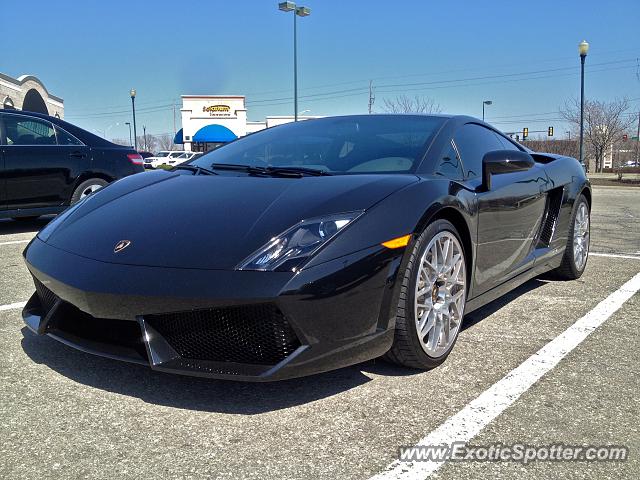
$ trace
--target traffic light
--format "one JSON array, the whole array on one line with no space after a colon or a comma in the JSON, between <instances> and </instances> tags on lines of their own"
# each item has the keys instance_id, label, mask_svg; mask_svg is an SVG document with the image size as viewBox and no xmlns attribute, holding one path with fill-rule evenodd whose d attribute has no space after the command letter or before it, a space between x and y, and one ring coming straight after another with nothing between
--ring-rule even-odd
<instances>
[{"instance_id":1,"label":"traffic light","mask_svg":"<svg viewBox=\"0 0 640 480\"><path fill-rule=\"evenodd\" d=\"M528 128L524 127L526 128L523 128L523 139L526 139L528 136Z\"/></svg>"},{"instance_id":2,"label":"traffic light","mask_svg":"<svg viewBox=\"0 0 640 480\"><path fill-rule=\"evenodd\" d=\"M627 134L623 134L622 139L623 141L627 141L628 140L628 136Z\"/></svg>"},{"instance_id":3,"label":"traffic light","mask_svg":"<svg viewBox=\"0 0 640 480\"><path fill-rule=\"evenodd\" d=\"M551 137L553 136L553 126L549 126L548 129L548 136Z\"/></svg>"}]
</instances>

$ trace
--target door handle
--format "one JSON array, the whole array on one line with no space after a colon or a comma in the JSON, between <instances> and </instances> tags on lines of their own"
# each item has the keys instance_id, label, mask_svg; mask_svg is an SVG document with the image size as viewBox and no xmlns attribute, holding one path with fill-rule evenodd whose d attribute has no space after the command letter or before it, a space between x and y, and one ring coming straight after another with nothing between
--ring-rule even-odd
<instances>
[{"instance_id":1,"label":"door handle","mask_svg":"<svg viewBox=\"0 0 640 480\"><path fill-rule=\"evenodd\" d=\"M73 152L68 155L72 158L79 158L79 159L87 157L86 156L86 154L79 152Z\"/></svg>"}]
</instances>

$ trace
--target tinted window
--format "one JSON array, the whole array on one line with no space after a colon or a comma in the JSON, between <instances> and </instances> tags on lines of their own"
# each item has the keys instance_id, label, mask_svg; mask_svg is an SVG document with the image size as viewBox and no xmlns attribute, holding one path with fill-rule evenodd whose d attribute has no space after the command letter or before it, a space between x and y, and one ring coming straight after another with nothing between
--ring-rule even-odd
<instances>
[{"instance_id":1,"label":"tinted window","mask_svg":"<svg viewBox=\"0 0 640 480\"><path fill-rule=\"evenodd\" d=\"M505 139L502 135L495 134L498 139L503 146L503 149L507 150L520 151L522 150L517 147L517 146L506 138Z\"/></svg>"},{"instance_id":2,"label":"tinted window","mask_svg":"<svg viewBox=\"0 0 640 480\"><path fill-rule=\"evenodd\" d=\"M503 145L499 140L494 132L481 126L474 124L466 124L458 130L454 137L454 140L459 152L467 178L471 178L480 177L482 173L482 158L487 152L504 149Z\"/></svg>"},{"instance_id":3,"label":"tinted window","mask_svg":"<svg viewBox=\"0 0 640 480\"><path fill-rule=\"evenodd\" d=\"M291 123L257 132L226 145L197 159L194 164L209 168L214 163L241 164L259 166L296 166L326 170L336 174L361 173L399 173L411 171L421 159L426 147L440 127L445 119L437 117L402 115L372 116L367 115L325 118Z\"/></svg>"},{"instance_id":4,"label":"tinted window","mask_svg":"<svg viewBox=\"0 0 640 480\"><path fill-rule=\"evenodd\" d=\"M15 115L4 115L7 145L56 145L56 136L52 124L46 121L25 116Z\"/></svg>"},{"instance_id":5,"label":"tinted window","mask_svg":"<svg viewBox=\"0 0 640 480\"><path fill-rule=\"evenodd\" d=\"M56 125L54 127L56 132L57 140L58 145L82 145L84 144L75 137Z\"/></svg>"},{"instance_id":6,"label":"tinted window","mask_svg":"<svg viewBox=\"0 0 640 480\"><path fill-rule=\"evenodd\" d=\"M435 172L436 174L444 176L453 180L462 180L464 177L462 166L458 155L451 141L441 157Z\"/></svg>"}]
</instances>

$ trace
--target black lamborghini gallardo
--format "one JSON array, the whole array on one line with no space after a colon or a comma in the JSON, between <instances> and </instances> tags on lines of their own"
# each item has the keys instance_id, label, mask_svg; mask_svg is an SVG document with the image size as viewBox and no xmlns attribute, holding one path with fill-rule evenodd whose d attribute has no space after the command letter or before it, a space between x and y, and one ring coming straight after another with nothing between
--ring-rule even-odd
<instances>
[{"instance_id":1,"label":"black lamborghini gallardo","mask_svg":"<svg viewBox=\"0 0 640 480\"><path fill-rule=\"evenodd\" d=\"M151 172L122 179L83 199L46 226L28 246L24 255L37 289L22 313L29 328L87 352L144 364L158 370L227 379L272 380L312 374L382 356L407 367L429 369L442 363L453 348L465 315L529 279L551 269L562 278L578 278L585 268L589 249L591 189L578 160L530 151L479 120L462 116L370 115L324 118L278 126L242 138L173 170Z\"/></svg>"}]
</instances>

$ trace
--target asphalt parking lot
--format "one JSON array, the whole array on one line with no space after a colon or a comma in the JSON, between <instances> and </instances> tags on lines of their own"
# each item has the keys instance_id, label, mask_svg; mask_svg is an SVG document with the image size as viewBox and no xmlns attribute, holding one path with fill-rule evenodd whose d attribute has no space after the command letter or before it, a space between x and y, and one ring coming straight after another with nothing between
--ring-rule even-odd
<instances>
[{"instance_id":1,"label":"asphalt parking lot","mask_svg":"<svg viewBox=\"0 0 640 480\"><path fill-rule=\"evenodd\" d=\"M143 367L90 356L48 339L34 336L23 326L19 306L34 290L20 254L28 241L47 221L0 221L0 478L235 478L292 478L365 479L384 471L397 457L399 447L416 444L585 315L640 272L640 188L595 187L592 217L592 253L585 273L579 281L561 282L535 278L510 294L467 316L455 350L443 366L427 373L401 369L377 360L313 377L270 384L244 384L160 374ZM640 296L636 293L617 309L601 325L477 434L471 442L476 445L497 443L627 445L631 452L627 462L539 462L528 465L512 462L447 462L432 477L448 479L485 478L640 478L640 338L638 331Z\"/></svg>"}]
</instances>

